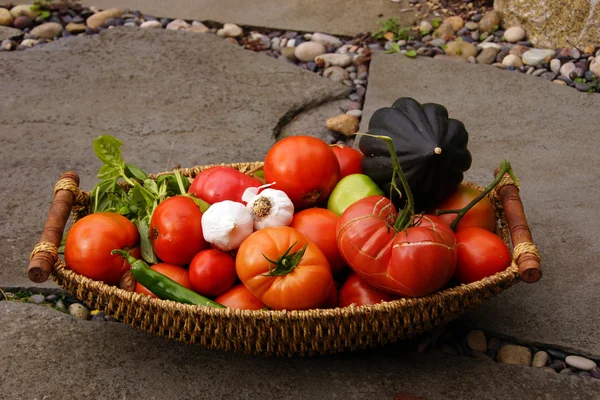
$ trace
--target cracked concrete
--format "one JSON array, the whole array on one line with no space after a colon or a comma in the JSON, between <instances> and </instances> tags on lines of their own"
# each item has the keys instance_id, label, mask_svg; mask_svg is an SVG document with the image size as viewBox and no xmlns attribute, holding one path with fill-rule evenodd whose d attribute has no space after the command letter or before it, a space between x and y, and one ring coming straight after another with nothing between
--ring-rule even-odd
<instances>
[{"instance_id":1,"label":"cracked concrete","mask_svg":"<svg viewBox=\"0 0 600 400\"><path fill-rule=\"evenodd\" d=\"M82 187L88 191L94 186L100 163L93 154L92 140L100 134L112 134L124 142L124 159L149 172L160 172L178 165L189 166L213 163L261 160L275 140L274 135L281 123L293 113L348 95L348 88L286 63L230 45L214 35L185 32L124 29L107 30L98 36L65 39L23 52L1 53L0 66L4 78L0 98L0 122L2 183L5 190L0 193L0 209L7 222L0 227L0 286L29 285L26 273L29 253L38 239L52 199L52 190L62 171L73 170L80 174Z\"/></svg>"}]
</instances>

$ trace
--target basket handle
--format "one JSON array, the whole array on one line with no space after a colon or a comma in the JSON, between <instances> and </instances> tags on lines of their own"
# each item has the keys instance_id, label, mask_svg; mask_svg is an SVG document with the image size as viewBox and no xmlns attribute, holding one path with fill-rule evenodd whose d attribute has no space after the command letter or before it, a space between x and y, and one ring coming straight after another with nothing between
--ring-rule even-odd
<instances>
[{"instance_id":1,"label":"basket handle","mask_svg":"<svg viewBox=\"0 0 600 400\"><path fill-rule=\"evenodd\" d=\"M79 190L79 176L74 172L69 171L62 174L60 179L55 186L54 197L48 216L47 220L41 234L40 239L33 251L27 273L30 280L36 283L42 283L46 281L52 271L54 266L58 259L58 253L57 249L60 244L65 226L68 220L75 198L75 192Z\"/></svg>"},{"instance_id":2,"label":"basket handle","mask_svg":"<svg viewBox=\"0 0 600 400\"><path fill-rule=\"evenodd\" d=\"M533 242L531 232L525 214L522 202L517 188L514 183L510 178L508 174L505 174L506 183L501 186L498 192L506 217L511 239L513 246L513 258L517 265L521 280L530 283L534 283L541 279L542 275L539 252ZM497 169L495 175L499 172Z\"/></svg>"}]
</instances>

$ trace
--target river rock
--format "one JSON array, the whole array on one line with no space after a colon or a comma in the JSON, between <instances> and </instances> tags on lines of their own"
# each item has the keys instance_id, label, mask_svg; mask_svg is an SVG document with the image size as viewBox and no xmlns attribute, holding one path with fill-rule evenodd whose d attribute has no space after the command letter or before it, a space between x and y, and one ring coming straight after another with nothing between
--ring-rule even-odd
<instances>
[{"instance_id":1,"label":"river rock","mask_svg":"<svg viewBox=\"0 0 600 400\"><path fill-rule=\"evenodd\" d=\"M29 34L34 38L41 38L52 39L59 35L63 31L63 27L61 24L53 22L47 22L35 27Z\"/></svg>"},{"instance_id":2,"label":"river rock","mask_svg":"<svg viewBox=\"0 0 600 400\"><path fill-rule=\"evenodd\" d=\"M356 116L348 114L341 114L326 121L326 125L327 129L340 133L346 136L352 136L358 131L359 127L359 120Z\"/></svg>"},{"instance_id":3,"label":"river rock","mask_svg":"<svg viewBox=\"0 0 600 400\"><path fill-rule=\"evenodd\" d=\"M451 40L455 37L455 33L451 24L449 23L442 23L435 32L433 36L441 38L447 41Z\"/></svg>"},{"instance_id":4,"label":"river rock","mask_svg":"<svg viewBox=\"0 0 600 400\"><path fill-rule=\"evenodd\" d=\"M548 353L544 351L539 351L534 354L532 365L534 367L545 367L549 359Z\"/></svg>"},{"instance_id":5,"label":"river rock","mask_svg":"<svg viewBox=\"0 0 600 400\"><path fill-rule=\"evenodd\" d=\"M487 349L487 340L483 332L479 330L472 330L466 335L466 340L468 347L472 350L481 352L485 352Z\"/></svg>"},{"instance_id":6,"label":"river rock","mask_svg":"<svg viewBox=\"0 0 600 400\"><path fill-rule=\"evenodd\" d=\"M574 44L581 48L587 45L597 45L600 41L600 29L598 29L598 21L600 21L600 2L596 0L571 0L567 2L560 0L547 0L543 2L535 1L511 0L494 0L493 5L495 10L500 14L505 26L519 25L525 29L530 40L538 46L551 48L570 47Z\"/></svg>"},{"instance_id":7,"label":"river rock","mask_svg":"<svg viewBox=\"0 0 600 400\"><path fill-rule=\"evenodd\" d=\"M526 33L524 29L522 27L518 26L514 26L509 28L504 32L504 37L507 42L515 43L521 41L526 37Z\"/></svg>"},{"instance_id":8,"label":"river rock","mask_svg":"<svg viewBox=\"0 0 600 400\"><path fill-rule=\"evenodd\" d=\"M488 48L484 48L477 57L477 63L482 64L487 64L489 65L495 62L496 57L499 51L499 49L497 48L492 47Z\"/></svg>"},{"instance_id":9,"label":"river rock","mask_svg":"<svg viewBox=\"0 0 600 400\"><path fill-rule=\"evenodd\" d=\"M83 305L79 303L72 303L68 308L68 313L74 317L80 319L85 320L89 319L90 314L88 309Z\"/></svg>"},{"instance_id":10,"label":"river rock","mask_svg":"<svg viewBox=\"0 0 600 400\"><path fill-rule=\"evenodd\" d=\"M26 28L30 28L34 26L34 22L30 17L23 15L14 19L13 24L14 27L22 30Z\"/></svg>"},{"instance_id":11,"label":"river rock","mask_svg":"<svg viewBox=\"0 0 600 400\"><path fill-rule=\"evenodd\" d=\"M321 55L326 53L326 47L320 43L311 41L309 42L305 42L301 44L295 48L295 55L298 60L305 62L313 61L317 57Z\"/></svg>"},{"instance_id":12,"label":"river rock","mask_svg":"<svg viewBox=\"0 0 600 400\"><path fill-rule=\"evenodd\" d=\"M35 294L31 296L30 296L28 300L29 303L33 303L39 305L45 302L45 296L41 294Z\"/></svg>"},{"instance_id":13,"label":"river rock","mask_svg":"<svg viewBox=\"0 0 600 400\"><path fill-rule=\"evenodd\" d=\"M553 72L558 73L559 73L561 68L561 64L560 60L556 59L552 59L550 62L550 68Z\"/></svg>"},{"instance_id":14,"label":"river rock","mask_svg":"<svg viewBox=\"0 0 600 400\"><path fill-rule=\"evenodd\" d=\"M186 30L192 26L185 21L181 19L176 19L167 24L167 25L165 29L170 30Z\"/></svg>"},{"instance_id":15,"label":"river rock","mask_svg":"<svg viewBox=\"0 0 600 400\"><path fill-rule=\"evenodd\" d=\"M188 31L198 33L206 33L210 31L210 30L211 29L201 22L197 21L193 21L191 27L186 30Z\"/></svg>"},{"instance_id":16,"label":"river rock","mask_svg":"<svg viewBox=\"0 0 600 400\"><path fill-rule=\"evenodd\" d=\"M502 64L508 67L512 66L516 68L520 68L523 64L521 58L516 55L510 54L509 54L502 60Z\"/></svg>"},{"instance_id":17,"label":"river rock","mask_svg":"<svg viewBox=\"0 0 600 400\"><path fill-rule=\"evenodd\" d=\"M491 32L497 29L500 24L500 18L497 12L492 10L486 13L480 21L479 24L479 30L482 32Z\"/></svg>"},{"instance_id":18,"label":"river rock","mask_svg":"<svg viewBox=\"0 0 600 400\"><path fill-rule=\"evenodd\" d=\"M447 46L445 50L446 54L459 56L465 59L467 59L472 56L477 56L477 48L473 44L462 41L454 41L447 44Z\"/></svg>"},{"instance_id":19,"label":"river rock","mask_svg":"<svg viewBox=\"0 0 600 400\"><path fill-rule=\"evenodd\" d=\"M565 358L565 362L569 365L575 368L586 371L590 371L597 366L595 362L591 360L584 357L574 355L570 355Z\"/></svg>"},{"instance_id":20,"label":"river rock","mask_svg":"<svg viewBox=\"0 0 600 400\"><path fill-rule=\"evenodd\" d=\"M531 49L523 54L522 61L527 65L536 66L543 63L548 63L552 58L556 54L554 50L548 49Z\"/></svg>"},{"instance_id":21,"label":"river rock","mask_svg":"<svg viewBox=\"0 0 600 400\"><path fill-rule=\"evenodd\" d=\"M107 19L112 18L118 18L125 13L123 10L116 8L113 8L98 12L89 17L86 21L87 26L93 29L97 29L102 26Z\"/></svg>"},{"instance_id":22,"label":"river rock","mask_svg":"<svg viewBox=\"0 0 600 400\"><path fill-rule=\"evenodd\" d=\"M147 29L162 29L163 27L160 21L154 20L150 20L152 21L147 21L143 22L140 26L140 28Z\"/></svg>"},{"instance_id":23,"label":"river rock","mask_svg":"<svg viewBox=\"0 0 600 400\"><path fill-rule=\"evenodd\" d=\"M527 347L515 345L504 345L499 351L497 357L498 362L503 364L518 365L530 366L532 361L532 356L531 351Z\"/></svg>"},{"instance_id":24,"label":"river rock","mask_svg":"<svg viewBox=\"0 0 600 400\"><path fill-rule=\"evenodd\" d=\"M225 23L222 29L217 30L217 35L225 37L237 37L242 36L243 32L242 28L235 24L231 23Z\"/></svg>"},{"instance_id":25,"label":"river rock","mask_svg":"<svg viewBox=\"0 0 600 400\"><path fill-rule=\"evenodd\" d=\"M72 23L67 24L65 28L68 31L75 34L80 33L85 31L86 27L86 25L82 23L76 23L70 22Z\"/></svg>"},{"instance_id":26,"label":"river rock","mask_svg":"<svg viewBox=\"0 0 600 400\"><path fill-rule=\"evenodd\" d=\"M591 62L588 69L596 75L596 77L600 78L600 56L596 56Z\"/></svg>"},{"instance_id":27,"label":"river rock","mask_svg":"<svg viewBox=\"0 0 600 400\"><path fill-rule=\"evenodd\" d=\"M564 64L563 64L560 69L559 71L562 76L566 77L570 77L571 72L575 70L577 68L573 62L568 62Z\"/></svg>"},{"instance_id":28,"label":"river rock","mask_svg":"<svg viewBox=\"0 0 600 400\"><path fill-rule=\"evenodd\" d=\"M419 29L421 32L426 34L430 32L433 28L432 24L428 21L424 20L425 21L421 21L419 25Z\"/></svg>"},{"instance_id":29,"label":"river rock","mask_svg":"<svg viewBox=\"0 0 600 400\"><path fill-rule=\"evenodd\" d=\"M318 66L324 68L331 66L348 67L352 62L352 57L346 54L335 54L327 53L316 57L315 61Z\"/></svg>"},{"instance_id":30,"label":"river rock","mask_svg":"<svg viewBox=\"0 0 600 400\"><path fill-rule=\"evenodd\" d=\"M312 35L310 40L317 43L321 44L330 51L334 51L338 48L342 46L341 40L331 35L316 32Z\"/></svg>"},{"instance_id":31,"label":"river rock","mask_svg":"<svg viewBox=\"0 0 600 400\"><path fill-rule=\"evenodd\" d=\"M37 17L37 12L31 10L31 9L33 5L31 4L21 4L13 7L10 11L11 15L12 15L13 19L23 15L27 16L33 20Z\"/></svg>"},{"instance_id":32,"label":"river rock","mask_svg":"<svg viewBox=\"0 0 600 400\"><path fill-rule=\"evenodd\" d=\"M517 56L520 58L522 58L523 54L530 50L531 50L531 48L526 46L518 45L516 45L511 48L510 47L509 53Z\"/></svg>"},{"instance_id":33,"label":"river rock","mask_svg":"<svg viewBox=\"0 0 600 400\"><path fill-rule=\"evenodd\" d=\"M454 32L458 32L464 25L464 20L459 16L452 16L447 18L442 22L447 23L451 25Z\"/></svg>"},{"instance_id":34,"label":"river rock","mask_svg":"<svg viewBox=\"0 0 600 400\"><path fill-rule=\"evenodd\" d=\"M13 17L9 10L5 8L0 7L0 25L5 26L11 26L13 22Z\"/></svg>"},{"instance_id":35,"label":"river rock","mask_svg":"<svg viewBox=\"0 0 600 400\"><path fill-rule=\"evenodd\" d=\"M294 62L298 61L298 60L295 55L295 47L282 47L280 51L282 56L291 61L295 61Z\"/></svg>"},{"instance_id":36,"label":"river rock","mask_svg":"<svg viewBox=\"0 0 600 400\"><path fill-rule=\"evenodd\" d=\"M344 81L349 79L349 73L344 69L338 66L333 66L326 68L323 72L323 77L327 78L336 82L340 83Z\"/></svg>"}]
</instances>

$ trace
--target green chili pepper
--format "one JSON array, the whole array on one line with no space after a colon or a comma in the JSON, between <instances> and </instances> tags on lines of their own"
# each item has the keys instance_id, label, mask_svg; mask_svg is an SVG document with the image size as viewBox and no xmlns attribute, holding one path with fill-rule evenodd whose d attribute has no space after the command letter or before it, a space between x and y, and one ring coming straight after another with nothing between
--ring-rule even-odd
<instances>
[{"instance_id":1,"label":"green chili pepper","mask_svg":"<svg viewBox=\"0 0 600 400\"><path fill-rule=\"evenodd\" d=\"M226 307L195 292L181 285L164 275L151 269L143 260L138 260L125 251L117 249L113 250L111 254L120 254L131 266L131 272L135 280L161 299L165 299L188 304L200 305L209 307L222 308Z\"/></svg>"}]
</instances>

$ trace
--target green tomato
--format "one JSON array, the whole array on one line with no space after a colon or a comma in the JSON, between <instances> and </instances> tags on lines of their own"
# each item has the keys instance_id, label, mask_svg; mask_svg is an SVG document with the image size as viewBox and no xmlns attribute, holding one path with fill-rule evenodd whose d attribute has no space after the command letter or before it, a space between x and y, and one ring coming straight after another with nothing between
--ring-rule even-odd
<instances>
[{"instance_id":1,"label":"green tomato","mask_svg":"<svg viewBox=\"0 0 600 400\"><path fill-rule=\"evenodd\" d=\"M329 198L327 208L337 214L340 215L352 204L359 200L372 195L384 195L384 193L378 186L369 176L362 174L353 174L345 177L339 181L333 190Z\"/></svg>"}]
</instances>

